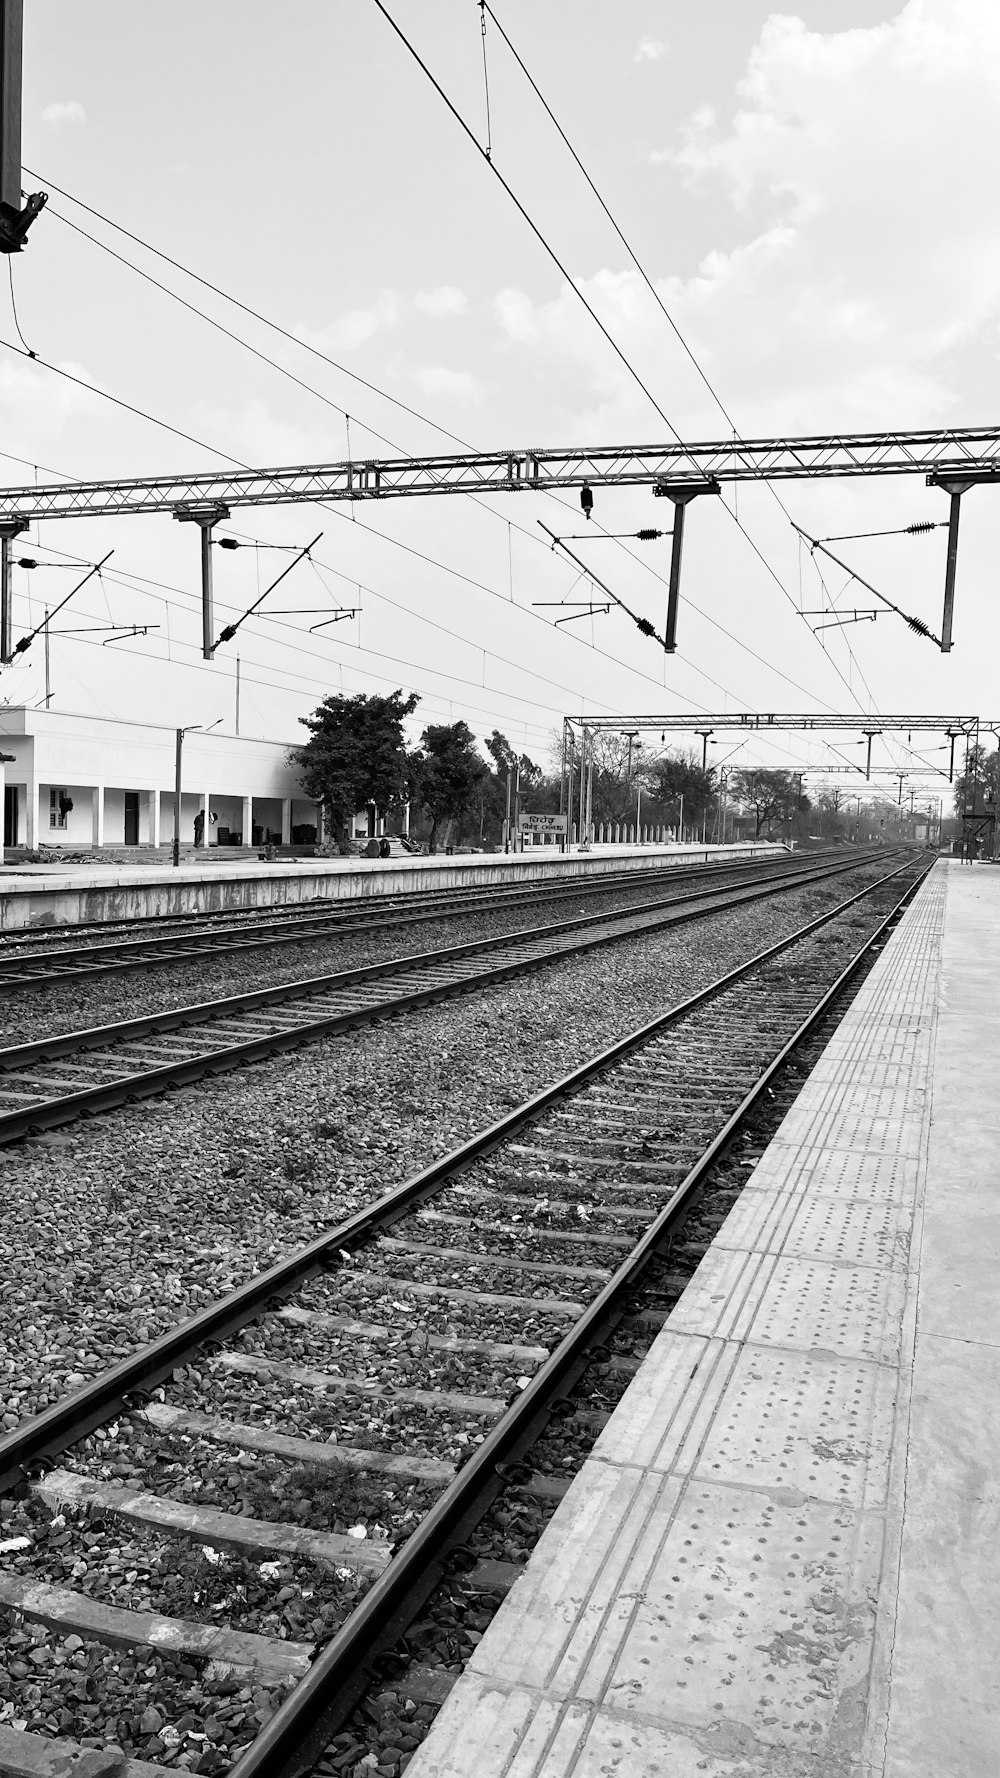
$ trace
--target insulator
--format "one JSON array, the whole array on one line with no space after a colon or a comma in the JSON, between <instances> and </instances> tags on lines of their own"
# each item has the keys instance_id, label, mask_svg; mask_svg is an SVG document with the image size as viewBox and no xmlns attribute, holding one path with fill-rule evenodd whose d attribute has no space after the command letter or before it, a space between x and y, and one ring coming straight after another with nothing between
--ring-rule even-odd
<instances>
[{"instance_id":1,"label":"insulator","mask_svg":"<svg viewBox=\"0 0 1000 1778\"><path fill-rule=\"evenodd\" d=\"M922 521L913 523L904 528L907 534L916 534L925 533L937 527L937 522L931 521Z\"/></svg>"},{"instance_id":2,"label":"insulator","mask_svg":"<svg viewBox=\"0 0 1000 1778\"><path fill-rule=\"evenodd\" d=\"M236 625L228 626L221 631L219 638L220 643L229 641L236 633Z\"/></svg>"},{"instance_id":3,"label":"insulator","mask_svg":"<svg viewBox=\"0 0 1000 1778\"><path fill-rule=\"evenodd\" d=\"M640 632L649 637L655 637L656 632L653 625L650 621L643 618L636 618L635 621Z\"/></svg>"},{"instance_id":4,"label":"insulator","mask_svg":"<svg viewBox=\"0 0 1000 1778\"><path fill-rule=\"evenodd\" d=\"M23 569L29 570L37 568L39 564L36 558L23 557L18 559L17 566Z\"/></svg>"},{"instance_id":5,"label":"insulator","mask_svg":"<svg viewBox=\"0 0 1000 1778\"><path fill-rule=\"evenodd\" d=\"M212 541L217 542L218 547L228 550L235 550L241 547L240 541L234 538L226 537Z\"/></svg>"},{"instance_id":6,"label":"insulator","mask_svg":"<svg viewBox=\"0 0 1000 1778\"><path fill-rule=\"evenodd\" d=\"M916 634L927 637L931 637L931 633L927 625L919 618L907 616L905 621L912 631Z\"/></svg>"},{"instance_id":7,"label":"insulator","mask_svg":"<svg viewBox=\"0 0 1000 1778\"><path fill-rule=\"evenodd\" d=\"M662 531L654 528L642 528L635 534L637 539L645 542L657 540L665 534Z\"/></svg>"},{"instance_id":8,"label":"insulator","mask_svg":"<svg viewBox=\"0 0 1000 1778\"><path fill-rule=\"evenodd\" d=\"M594 498L593 493L589 485L585 483L581 488L580 493L580 504L586 518L590 519L594 503Z\"/></svg>"}]
</instances>

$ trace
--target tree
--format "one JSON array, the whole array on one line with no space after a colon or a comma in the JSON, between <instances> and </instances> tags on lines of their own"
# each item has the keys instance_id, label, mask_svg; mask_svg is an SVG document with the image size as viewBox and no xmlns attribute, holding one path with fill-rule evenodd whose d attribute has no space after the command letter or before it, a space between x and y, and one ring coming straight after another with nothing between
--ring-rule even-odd
<instances>
[{"instance_id":1,"label":"tree","mask_svg":"<svg viewBox=\"0 0 1000 1778\"><path fill-rule=\"evenodd\" d=\"M649 777L649 787L652 798L664 811L672 825L679 823L682 798L684 819L696 827L712 809L715 796L714 770L710 768L703 769L692 756L668 753L656 760Z\"/></svg>"},{"instance_id":2,"label":"tree","mask_svg":"<svg viewBox=\"0 0 1000 1778\"><path fill-rule=\"evenodd\" d=\"M480 786L482 810L481 837L495 844L499 842L507 809L507 793L508 771L511 776L511 820L514 815L514 784L522 801L529 796L536 809L539 802L549 803L555 797L554 807L558 807L558 784L550 784L542 770L527 754L518 755L503 732L495 730L484 743L493 765L485 769Z\"/></svg>"},{"instance_id":3,"label":"tree","mask_svg":"<svg viewBox=\"0 0 1000 1778\"><path fill-rule=\"evenodd\" d=\"M431 852L435 852L438 828L443 821L459 820L468 808L476 788L486 773L484 763L475 751L475 738L464 721L460 720L452 724L428 726L422 733L423 754L417 756L416 774L417 796L431 818L429 846Z\"/></svg>"},{"instance_id":4,"label":"tree","mask_svg":"<svg viewBox=\"0 0 1000 1778\"><path fill-rule=\"evenodd\" d=\"M977 814L990 801L996 804L1000 787L1000 752L992 751L988 752L983 745L969 747L962 773L956 776L954 787L954 802L956 814L961 817L967 812L971 815L975 803Z\"/></svg>"},{"instance_id":5,"label":"tree","mask_svg":"<svg viewBox=\"0 0 1000 1778\"><path fill-rule=\"evenodd\" d=\"M799 774L792 772L758 769L733 773L730 781L733 794L738 802L754 809L756 816L756 837L760 836L762 827L766 824L769 834L774 817L791 819L801 809L808 810L809 801L801 795Z\"/></svg>"},{"instance_id":6,"label":"tree","mask_svg":"<svg viewBox=\"0 0 1000 1778\"><path fill-rule=\"evenodd\" d=\"M352 697L329 694L311 716L299 720L310 730L310 741L289 753L289 762L298 769L306 795L322 803L334 834L346 850L348 832L355 813L373 803L383 812L408 800L410 792L410 757L406 750L402 723L415 710L420 698L397 691L387 696L359 694Z\"/></svg>"}]
</instances>

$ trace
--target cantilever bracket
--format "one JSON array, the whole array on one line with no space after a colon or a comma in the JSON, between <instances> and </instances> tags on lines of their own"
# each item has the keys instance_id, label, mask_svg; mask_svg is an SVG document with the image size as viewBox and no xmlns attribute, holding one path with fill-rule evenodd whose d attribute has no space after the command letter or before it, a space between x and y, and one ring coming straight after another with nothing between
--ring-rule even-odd
<instances>
[{"instance_id":1,"label":"cantilever bracket","mask_svg":"<svg viewBox=\"0 0 1000 1778\"><path fill-rule=\"evenodd\" d=\"M972 471L966 474L947 472L932 472L926 476L926 485L939 488L950 495L950 504L942 629L940 645L942 652L951 652L961 497L975 485L1000 482L1000 472L990 471Z\"/></svg>"},{"instance_id":2,"label":"cantilever bracket","mask_svg":"<svg viewBox=\"0 0 1000 1778\"><path fill-rule=\"evenodd\" d=\"M664 645L666 652L675 652L681 563L683 545L685 509L691 500L702 494L720 494L720 482L712 476L701 482L674 483L664 480L655 482L653 489L654 497L671 499L675 507Z\"/></svg>"}]
</instances>

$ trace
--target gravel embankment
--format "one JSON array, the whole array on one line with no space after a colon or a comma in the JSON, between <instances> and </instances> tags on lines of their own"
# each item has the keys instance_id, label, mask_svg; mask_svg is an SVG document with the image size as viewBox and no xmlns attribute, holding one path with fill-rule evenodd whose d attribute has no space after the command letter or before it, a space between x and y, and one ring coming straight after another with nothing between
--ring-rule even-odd
<instances>
[{"instance_id":1,"label":"gravel embankment","mask_svg":"<svg viewBox=\"0 0 1000 1778\"><path fill-rule=\"evenodd\" d=\"M0 1371L0 1427L8 1428L102 1368L364 1204L670 1004L850 893L858 879L852 876L668 932L627 941L474 995L324 1042L289 1057L223 1076L163 1101L126 1108L0 1154L0 1305L6 1336Z\"/></svg>"}]
</instances>

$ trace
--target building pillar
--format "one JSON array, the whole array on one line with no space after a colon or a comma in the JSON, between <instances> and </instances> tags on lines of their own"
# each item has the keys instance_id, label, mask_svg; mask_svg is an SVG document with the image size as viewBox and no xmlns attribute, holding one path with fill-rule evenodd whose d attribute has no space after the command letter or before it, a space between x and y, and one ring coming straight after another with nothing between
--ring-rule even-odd
<instances>
[{"instance_id":1,"label":"building pillar","mask_svg":"<svg viewBox=\"0 0 1000 1778\"><path fill-rule=\"evenodd\" d=\"M149 843L154 847L160 847L160 793L156 788L148 792L148 833Z\"/></svg>"},{"instance_id":2,"label":"building pillar","mask_svg":"<svg viewBox=\"0 0 1000 1778\"><path fill-rule=\"evenodd\" d=\"M210 820L210 793L206 791L199 794L199 808L198 813L202 816L201 837L201 845L207 848L211 841Z\"/></svg>"},{"instance_id":3,"label":"building pillar","mask_svg":"<svg viewBox=\"0 0 1000 1778\"><path fill-rule=\"evenodd\" d=\"M253 800L251 796L241 798L242 808L242 843L245 848L252 844L253 808Z\"/></svg>"},{"instance_id":4,"label":"building pillar","mask_svg":"<svg viewBox=\"0 0 1000 1778\"><path fill-rule=\"evenodd\" d=\"M325 843L326 835L325 807L322 802L318 802L315 806L315 821L317 833L317 838L319 843Z\"/></svg>"},{"instance_id":5,"label":"building pillar","mask_svg":"<svg viewBox=\"0 0 1000 1778\"><path fill-rule=\"evenodd\" d=\"M292 841L292 798L284 798L281 802L281 845L290 845Z\"/></svg>"},{"instance_id":6,"label":"building pillar","mask_svg":"<svg viewBox=\"0 0 1000 1778\"><path fill-rule=\"evenodd\" d=\"M104 785L94 785L91 790L92 814L92 843L95 848L102 848L104 844Z\"/></svg>"}]
</instances>

